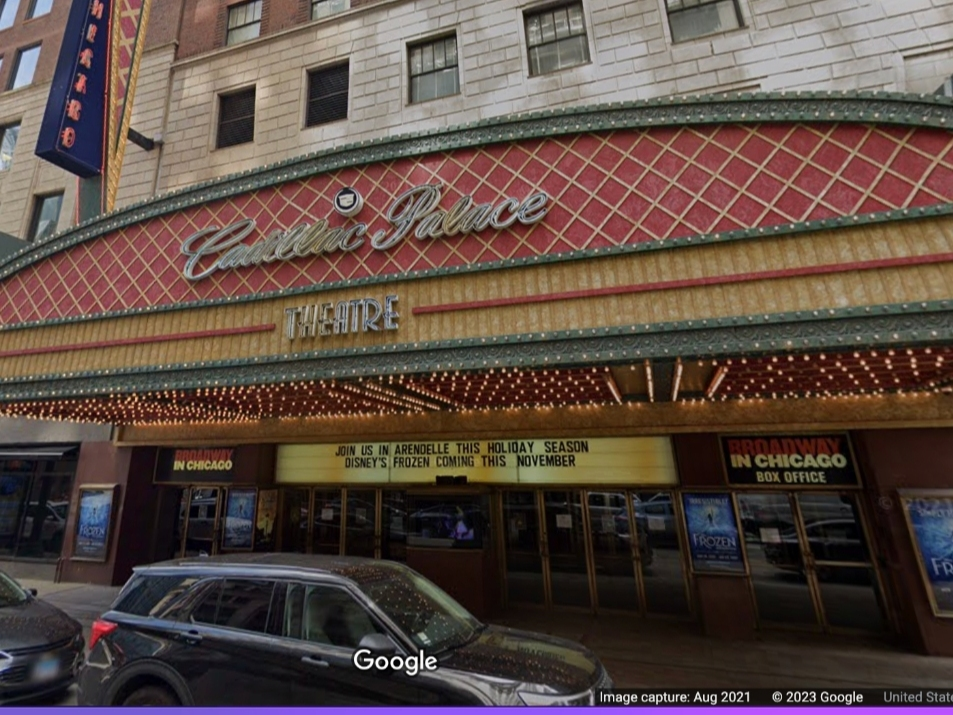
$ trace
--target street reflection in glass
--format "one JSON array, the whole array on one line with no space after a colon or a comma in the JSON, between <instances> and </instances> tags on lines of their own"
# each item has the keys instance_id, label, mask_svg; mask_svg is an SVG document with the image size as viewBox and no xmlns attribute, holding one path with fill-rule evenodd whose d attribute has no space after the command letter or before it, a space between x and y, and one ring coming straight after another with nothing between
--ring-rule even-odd
<instances>
[{"instance_id":1,"label":"street reflection in glass","mask_svg":"<svg viewBox=\"0 0 953 715\"><path fill-rule=\"evenodd\" d=\"M672 615L686 615L690 610L685 584L685 576L678 535L678 526L673 497L670 492L641 492L632 494L632 509L640 542L639 548L641 572L647 612Z\"/></svg>"}]
</instances>

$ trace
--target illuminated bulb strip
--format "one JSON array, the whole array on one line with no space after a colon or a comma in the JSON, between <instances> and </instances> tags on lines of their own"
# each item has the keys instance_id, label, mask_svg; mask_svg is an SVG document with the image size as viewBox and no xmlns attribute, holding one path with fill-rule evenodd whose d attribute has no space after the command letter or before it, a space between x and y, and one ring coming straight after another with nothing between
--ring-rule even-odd
<instances>
[{"instance_id":1,"label":"illuminated bulb strip","mask_svg":"<svg viewBox=\"0 0 953 715\"><path fill-rule=\"evenodd\" d=\"M707 398L712 398L718 389L728 372L729 368L726 366L721 366L715 373L706 393Z\"/></svg>"},{"instance_id":2,"label":"illuminated bulb strip","mask_svg":"<svg viewBox=\"0 0 953 715\"><path fill-rule=\"evenodd\" d=\"M649 402L654 402L655 399L654 394L654 389L653 372L650 360L646 359L644 363L647 381L647 389Z\"/></svg>"},{"instance_id":3,"label":"illuminated bulb strip","mask_svg":"<svg viewBox=\"0 0 953 715\"><path fill-rule=\"evenodd\" d=\"M679 357L676 362L672 390L671 401L675 402L677 399L683 372L683 364Z\"/></svg>"},{"instance_id":4,"label":"illuminated bulb strip","mask_svg":"<svg viewBox=\"0 0 953 715\"><path fill-rule=\"evenodd\" d=\"M611 373L607 371L604 375L606 383L617 403L621 405L623 402L622 396L614 379Z\"/></svg>"}]
</instances>

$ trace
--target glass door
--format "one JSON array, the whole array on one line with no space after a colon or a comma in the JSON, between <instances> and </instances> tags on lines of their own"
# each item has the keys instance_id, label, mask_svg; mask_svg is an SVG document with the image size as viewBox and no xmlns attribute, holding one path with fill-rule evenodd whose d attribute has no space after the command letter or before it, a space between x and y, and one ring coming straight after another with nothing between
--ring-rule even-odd
<instances>
[{"instance_id":1,"label":"glass door","mask_svg":"<svg viewBox=\"0 0 953 715\"><path fill-rule=\"evenodd\" d=\"M216 554L218 550L222 495L223 490L216 487L205 487L197 486L190 489L189 502L183 553L187 557Z\"/></svg>"},{"instance_id":2,"label":"glass door","mask_svg":"<svg viewBox=\"0 0 953 715\"><path fill-rule=\"evenodd\" d=\"M312 518L311 553L319 554L340 555L341 551L341 534L342 514L341 489L322 489L318 488L313 490L313 513Z\"/></svg>"},{"instance_id":3,"label":"glass door","mask_svg":"<svg viewBox=\"0 0 953 715\"><path fill-rule=\"evenodd\" d=\"M652 614L661 614L673 616L688 616L691 612L691 608L680 534L678 514L675 507L676 502L672 492L634 492L629 494L635 525L636 558L645 612Z\"/></svg>"},{"instance_id":4,"label":"glass door","mask_svg":"<svg viewBox=\"0 0 953 715\"><path fill-rule=\"evenodd\" d=\"M856 495L848 493L803 493L795 495L805 542L805 560L816 590L819 618L826 629L844 629L882 632L887 629L886 614L877 572L873 562Z\"/></svg>"},{"instance_id":5,"label":"glass door","mask_svg":"<svg viewBox=\"0 0 953 715\"><path fill-rule=\"evenodd\" d=\"M633 549L633 541L637 544L644 543L644 537L640 531L631 528L629 511L625 492L587 492L588 518L597 607L611 609L635 611L641 610L636 574L638 570L638 549Z\"/></svg>"},{"instance_id":6,"label":"glass door","mask_svg":"<svg viewBox=\"0 0 953 715\"><path fill-rule=\"evenodd\" d=\"M759 618L763 623L813 628L819 624L809 573L804 558L796 514L789 494L783 492L763 493L743 493L737 495L738 509L741 517L752 587Z\"/></svg>"},{"instance_id":7,"label":"glass door","mask_svg":"<svg viewBox=\"0 0 953 715\"><path fill-rule=\"evenodd\" d=\"M375 557L377 549L377 525L378 521L377 496L377 489L353 489L347 488L346 494L345 546L344 553L349 556Z\"/></svg>"},{"instance_id":8,"label":"glass door","mask_svg":"<svg viewBox=\"0 0 953 715\"><path fill-rule=\"evenodd\" d=\"M285 488L280 492L281 533L280 549L284 552L306 553L308 549L308 530L310 518L310 490L306 488Z\"/></svg>"},{"instance_id":9,"label":"glass door","mask_svg":"<svg viewBox=\"0 0 953 715\"><path fill-rule=\"evenodd\" d=\"M548 562L550 592L552 605L591 608L587 530L581 490L543 491L545 521L544 556Z\"/></svg>"},{"instance_id":10,"label":"glass door","mask_svg":"<svg viewBox=\"0 0 953 715\"><path fill-rule=\"evenodd\" d=\"M545 595L543 561L540 538L540 526L538 496L536 491L507 491L502 492L502 500L507 602L516 603L545 604Z\"/></svg>"}]
</instances>

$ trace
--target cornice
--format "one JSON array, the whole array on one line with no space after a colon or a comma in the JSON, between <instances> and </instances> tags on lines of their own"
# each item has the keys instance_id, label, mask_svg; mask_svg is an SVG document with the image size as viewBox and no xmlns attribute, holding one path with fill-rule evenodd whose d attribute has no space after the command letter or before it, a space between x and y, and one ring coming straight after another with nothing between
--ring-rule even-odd
<instances>
[{"instance_id":1,"label":"cornice","mask_svg":"<svg viewBox=\"0 0 953 715\"><path fill-rule=\"evenodd\" d=\"M394 345L296 353L249 358L7 378L0 380L0 401L45 400L160 391L277 383L307 380L344 379L449 370L475 370L505 367L533 368L622 364L649 359L688 359L841 349L948 344L953 343L953 301L927 302L730 317L714 319L607 327Z\"/></svg>"}]
</instances>

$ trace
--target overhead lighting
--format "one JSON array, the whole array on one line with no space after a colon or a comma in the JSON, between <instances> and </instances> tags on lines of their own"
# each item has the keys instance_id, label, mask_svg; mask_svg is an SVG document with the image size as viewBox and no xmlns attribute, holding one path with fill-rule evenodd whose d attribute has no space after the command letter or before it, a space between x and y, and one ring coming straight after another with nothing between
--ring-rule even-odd
<instances>
[{"instance_id":1,"label":"overhead lighting","mask_svg":"<svg viewBox=\"0 0 953 715\"><path fill-rule=\"evenodd\" d=\"M716 371L706 393L706 397L710 399L715 394L728 372L728 366L721 366Z\"/></svg>"},{"instance_id":2,"label":"overhead lighting","mask_svg":"<svg viewBox=\"0 0 953 715\"><path fill-rule=\"evenodd\" d=\"M676 361L673 380L671 400L673 403L677 400L683 369L683 365L681 360L679 357Z\"/></svg>"}]
</instances>

